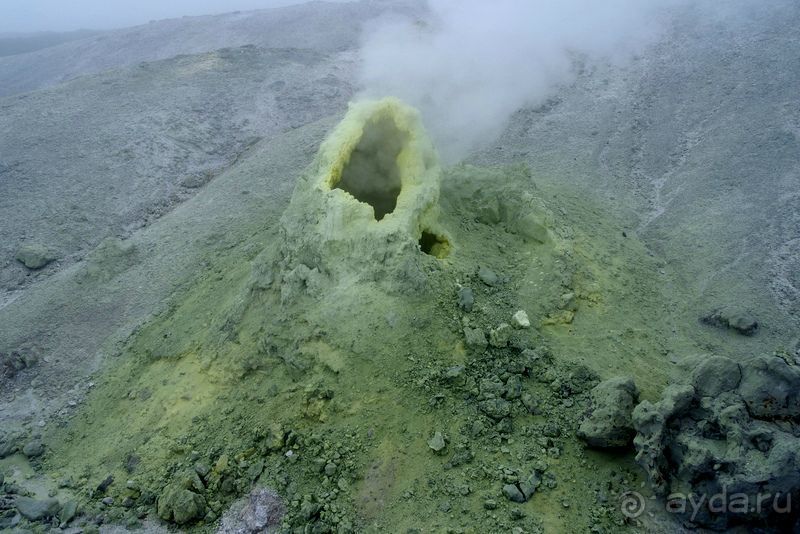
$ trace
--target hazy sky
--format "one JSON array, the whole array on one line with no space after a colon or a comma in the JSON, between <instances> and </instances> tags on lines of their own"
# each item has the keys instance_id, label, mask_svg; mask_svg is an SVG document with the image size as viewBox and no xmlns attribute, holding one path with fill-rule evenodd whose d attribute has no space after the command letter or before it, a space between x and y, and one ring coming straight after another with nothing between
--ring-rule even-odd
<instances>
[{"instance_id":1,"label":"hazy sky","mask_svg":"<svg viewBox=\"0 0 800 534\"><path fill-rule=\"evenodd\" d=\"M128 26L146 23L150 20L177 17L185 15L199 15L278 6L303 3L303 0L0 0L0 33L13 32L27 32L49 30L61 31L85 28L92 29L102 29Z\"/></svg>"}]
</instances>

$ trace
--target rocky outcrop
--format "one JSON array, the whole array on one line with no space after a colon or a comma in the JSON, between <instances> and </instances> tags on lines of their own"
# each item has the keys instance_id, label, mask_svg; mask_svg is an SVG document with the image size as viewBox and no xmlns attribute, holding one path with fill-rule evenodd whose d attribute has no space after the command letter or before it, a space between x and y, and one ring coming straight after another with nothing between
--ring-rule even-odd
<instances>
[{"instance_id":1,"label":"rocky outcrop","mask_svg":"<svg viewBox=\"0 0 800 534\"><path fill-rule=\"evenodd\" d=\"M628 377L615 377L598 384L591 392L591 407L581 422L577 435L591 447L602 448L624 447L630 445L635 434L631 419L631 414L638 400L639 392L632 378Z\"/></svg>"},{"instance_id":2,"label":"rocky outcrop","mask_svg":"<svg viewBox=\"0 0 800 534\"><path fill-rule=\"evenodd\" d=\"M43 245L35 243L30 243L24 245L19 248L15 256L16 260L22 263L28 268L32 270L41 269L56 259L55 254L48 248Z\"/></svg>"},{"instance_id":3,"label":"rocky outcrop","mask_svg":"<svg viewBox=\"0 0 800 534\"><path fill-rule=\"evenodd\" d=\"M759 326L758 321L750 314L743 310L727 309L720 309L712 312L702 317L701 322L706 325L729 329L745 336L752 336L757 333Z\"/></svg>"},{"instance_id":4,"label":"rocky outcrop","mask_svg":"<svg viewBox=\"0 0 800 534\"><path fill-rule=\"evenodd\" d=\"M206 501L197 491L203 488L202 484L197 477L191 477L185 476L183 480L176 480L165 488L157 500L157 514L162 520L172 522L181 525L203 518L206 512Z\"/></svg>"},{"instance_id":5,"label":"rocky outcrop","mask_svg":"<svg viewBox=\"0 0 800 534\"><path fill-rule=\"evenodd\" d=\"M61 506L58 500L53 498L41 500L33 498L20 496L22 497L17 497L15 505L21 515L30 521L38 521L55 516L59 513Z\"/></svg>"},{"instance_id":6,"label":"rocky outcrop","mask_svg":"<svg viewBox=\"0 0 800 534\"><path fill-rule=\"evenodd\" d=\"M637 433L634 441L637 452L636 460L646 471L654 491L666 499L670 510L682 515L689 521L709 528L722 530L739 524L787 529L798 521L798 510L790 504L800 502L800 412L800 369L778 357L757 357L739 364L725 357L713 357L697 365L691 376L691 383L673 385L666 388L660 401L653 403L644 400L633 412L633 424Z\"/></svg>"}]
</instances>

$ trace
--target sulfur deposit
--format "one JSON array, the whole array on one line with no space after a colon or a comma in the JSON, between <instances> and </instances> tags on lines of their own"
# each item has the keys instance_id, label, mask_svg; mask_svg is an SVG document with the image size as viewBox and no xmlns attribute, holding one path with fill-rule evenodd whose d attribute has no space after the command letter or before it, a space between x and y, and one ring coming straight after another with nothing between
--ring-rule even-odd
<instances>
[{"instance_id":1,"label":"sulfur deposit","mask_svg":"<svg viewBox=\"0 0 800 534\"><path fill-rule=\"evenodd\" d=\"M446 258L452 247L450 240L438 223L440 169L435 151L421 123L417 111L393 98L352 104L346 116L322 144L314 164L298 181L292 200L281 221L282 245L276 266L284 303L302 293L313 293L322 286L346 288L362 281L381 281L402 291L418 289L424 286L423 264L427 261Z\"/></svg>"},{"instance_id":2,"label":"sulfur deposit","mask_svg":"<svg viewBox=\"0 0 800 534\"><path fill-rule=\"evenodd\" d=\"M274 524L281 531L345 532L468 529L483 531L560 531L567 523L609 529L622 517L614 502L599 502L567 518L560 513L587 485L598 492L639 487L632 458L588 463L575 433L597 382L624 366L645 395L663 387L665 366L658 358L661 336L649 333L661 307L652 305L648 314L628 313L638 305L659 301L649 287L653 265L638 243L619 234L620 223L565 188L545 188L528 166L486 167L464 164L442 170L417 112L394 98L356 103L326 137L310 165L300 174L276 227L255 218L248 230L229 228L229 246L205 257L211 267L171 301L168 308L124 343L119 365L94 388L78 416L42 436L48 469L105 489L78 502L88 518L111 512L173 524L192 531L255 529ZM111 280L140 263L146 249L115 242L89 258L91 270L80 280ZM277 172L273 159L254 155L230 181ZM552 323L546 319L568 312L571 323ZM0 446L19 447L21 440L0 440ZM624 468L632 475L623 480L614 475Z\"/></svg>"}]
</instances>

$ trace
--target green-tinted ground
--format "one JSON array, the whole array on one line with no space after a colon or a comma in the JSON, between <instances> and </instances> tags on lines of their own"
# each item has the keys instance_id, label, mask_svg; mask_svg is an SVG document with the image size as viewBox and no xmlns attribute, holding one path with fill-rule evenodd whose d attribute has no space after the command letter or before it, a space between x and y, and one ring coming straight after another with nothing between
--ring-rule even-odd
<instances>
[{"instance_id":1,"label":"green-tinted ground","mask_svg":"<svg viewBox=\"0 0 800 534\"><path fill-rule=\"evenodd\" d=\"M205 531L230 502L248 492L253 482L275 488L288 502L285 526L349 525L358 530L504 532L518 526L527 531L582 532L594 526L609 532L623 524L617 501L622 491L639 488L640 478L631 455L588 452L573 436L590 388L600 377L633 374L645 397L655 397L666 382L670 365L664 349L669 307L660 296L658 265L635 239L623 236L620 224L604 208L563 189L539 188L524 168L485 170L458 166L443 178L441 224L449 233L455 248L446 259L427 258L429 285L424 293L386 294L378 285L366 284L281 306L277 290L248 290L254 253L246 254L247 242L219 257L169 309L134 335L110 371L100 380L84 409L69 424L45 436L49 450L44 470L75 481L86 513L126 521L155 512L154 500L165 486L199 463L214 469L206 479L207 520L182 526ZM527 311L534 328L515 330L510 347L476 351L464 346L463 320L488 332L521 308ZM506 230L507 208L521 198L550 229L545 245ZM535 474L542 481L535 495L523 505L504 498L502 487ZM474 311L466 314L457 308L458 283L475 291ZM110 473L116 479L106 492L116 500L110 509L98 502L105 494L88 495ZM491 268L505 282L490 288L475 275L479 266ZM438 431L446 437L447 448L437 456L426 443ZM511 415L498 421L488 416L493 398ZM126 480L135 480L137 491L126 490ZM496 214L479 210L497 205Z\"/></svg>"},{"instance_id":2,"label":"green-tinted ground","mask_svg":"<svg viewBox=\"0 0 800 534\"><path fill-rule=\"evenodd\" d=\"M77 354L109 363L86 405L62 428L45 432L48 448L41 466L53 482L72 480L86 520L124 521L142 513L154 516L154 498L196 462L217 468L201 490L215 511L248 491L251 480L274 487L288 499L290 523L332 524L332 515L358 529L509 531L514 526L584 532L591 525L619 531L618 492L640 487L631 456L588 452L571 436L585 407L585 373L570 377L579 363L607 376L633 373L645 397L655 398L677 360L702 352L741 358L778 351L797 355L796 6L776 16L766 9L731 27L691 16L655 54L648 54L628 72L589 73L550 104L516 114L484 165L527 160L538 172L534 188L515 170L489 172L483 201L459 197L459 185L475 188L475 170L454 169L444 184L442 225L452 234L455 252L441 263L431 258L428 293L387 297L377 286L284 307L267 289L250 296L251 262L261 244L276 242L275 225L266 224L286 203L278 191L316 149L321 134L308 135L304 127L256 147L262 158L247 157L205 186L204 192L132 238L137 240L135 276L100 284L56 282L4 308L4 331L14 329L13 344L31 337L55 358L34 372L87 377ZM54 139L31 161L45 185L34 203L8 196L27 216L11 217L30 231L30 208L64 175L69 186L106 177L110 154L128 158L128 134L111 149L96 142L96 167L73 156L87 147L71 144L80 128L111 140L116 131L88 127L99 117L104 125L130 126L131 120L108 120L108 110L77 114L83 121L29 113L32 101L53 103L42 108L82 109L87 94L117 94L137 80L158 91L113 108L135 113L146 152L120 176L163 176L146 170L162 124L195 124L195 108L212 123L224 148L234 134L249 133L227 119L253 115L249 102L268 103L274 93L286 125L302 124L309 106L326 116L345 95L319 91L319 79L349 78L310 70L303 53L286 73L271 67L269 83L262 80L261 53L253 50L228 51L218 70L179 70L204 74L194 85L225 88L188 106L183 77L173 89L152 80L164 67L208 66L207 56L169 60L157 68L133 69L120 80L107 74L66 86L81 89L64 101L55 91L6 101L9 116L30 119L9 138ZM524 307L537 329L520 336L516 347L476 354L463 347L456 283L468 284L477 292L470 323L489 329ZM492 205L492 197L519 198L525 191L544 201L543 212L555 239L548 245L527 244L479 209ZM539 403L539 416L514 399L511 425L493 422L478 409L482 398L519 375L522 389ZM748 308L763 324L752 338L703 326L698 317L723 304ZM99 346L108 334L130 320L135 323L169 297L173 306L136 333L116 358L105 360ZM527 505L509 504L500 492L505 482L535 472L545 481ZM47 488L19 454L0 461L7 479L21 479L23 488L47 496ZM20 391L6 412L53 399L52 382L70 390L75 380L43 380L49 387ZM486 288L473 273L484 264L510 278L499 288ZM435 456L426 443L438 429L450 439L444 456ZM101 505L97 484L113 472L115 479L107 493L115 497L114 505ZM184 283L187 267L196 264L196 281ZM577 313L569 324L570 299L577 296ZM206 521L187 526L198 530L214 528ZM320 514L313 500L326 501L328 510ZM653 251L652 257L636 237L637 232ZM142 490L125 491L126 479Z\"/></svg>"}]
</instances>

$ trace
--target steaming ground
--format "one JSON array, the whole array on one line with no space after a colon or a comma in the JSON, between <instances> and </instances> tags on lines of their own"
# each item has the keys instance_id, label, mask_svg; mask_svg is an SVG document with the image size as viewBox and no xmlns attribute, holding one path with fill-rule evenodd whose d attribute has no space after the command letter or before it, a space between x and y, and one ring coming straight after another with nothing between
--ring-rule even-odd
<instances>
[{"instance_id":1,"label":"steaming ground","mask_svg":"<svg viewBox=\"0 0 800 534\"><path fill-rule=\"evenodd\" d=\"M58 494L115 523L134 520L123 506L127 477L142 485L136 513L184 468L200 461L243 484L263 453L264 481L298 500L289 504L292 521L320 504L355 525L435 528L467 521L490 529L524 524L527 530L620 528L615 502L584 504L575 497L612 479L614 492L638 486L641 475L632 460L585 452L571 434L586 395L578 391L567 403L547 382L525 381L526 391L542 399L544 417L517 415L509 444L490 431L468 438L475 405L462 402L463 392L438 382L442 370L467 363L466 379L507 378L489 363L443 349L457 342L455 282L472 285L487 307L481 316L488 327L523 305L540 320L565 273L579 272L588 288L573 323L542 326L537 342L555 354L550 378L571 381L578 363L603 377L632 372L648 398L654 398L683 357L710 352L738 358L777 352L795 359L798 349L800 124L797 100L798 10L792 6L727 27L692 19L680 20L670 36L627 67L592 67L542 106L518 111L503 135L466 159L480 168L456 167L446 172L441 203L460 253L444 271L433 270L433 299L413 302L420 314L398 313L395 350L383 340L367 340L390 315L376 315L369 334L358 319L322 341L362 355L336 374L337 352L310 346L326 364L299 373L294 362L255 362L262 317L275 317L269 306L242 322L242 341L218 340L214 329L242 288L258 253L277 244L278 219L288 204L295 182L355 90L353 24L378 12L372 3L310 7L160 23L108 34L114 58L96 37L0 60L7 92L35 89L63 76L119 68L0 100L0 173L4 304L0 310L0 351L5 359L0 426L22 445L41 435L47 452L35 478L24 480L30 463L17 453L0 463L10 479L43 496L64 477L73 481ZM560 236L575 248L566 265L521 243L499 223L475 222L476 198L517 197L522 186L546 202ZM557 485L528 502L526 518L515 518L499 490L501 479L546 461ZM728 305L758 317L761 331L749 338L698 324L699 316ZM310 454L294 461L262 449L254 458L248 439L261 445L275 419L300 436ZM426 443L437 429L447 435L453 451L468 443L477 461L466 469L445 471ZM58 260L38 272L25 269L13 256L24 241L54 248ZM347 473L334 498L319 500L317 493L328 462ZM512 281L501 290L487 289L472 270L485 263ZM114 507L85 498L111 472ZM311 42L297 42L299 16L312 13L324 31L311 32ZM301 321L283 323L282 348L307 329ZM225 47L271 38L254 46L216 51L211 34L225 36ZM221 509L242 492L214 490ZM458 183L481 188L480 196L463 199ZM130 63L201 51L197 54L126 67ZM531 176L517 168L479 169L525 162ZM69 66L64 57L91 58L84 66ZM601 304L591 303L593 287L605 296ZM46 73L50 61L58 64L57 77ZM148 53L139 43L163 43ZM533 270L529 251L543 263ZM233 467L217 465L227 453ZM338 408L329 408L328 388Z\"/></svg>"},{"instance_id":2,"label":"steaming ground","mask_svg":"<svg viewBox=\"0 0 800 534\"><path fill-rule=\"evenodd\" d=\"M698 19L679 21L668 38L626 70L588 70L578 83L539 108L517 112L509 129L492 148L471 159L484 164L523 160L529 163L537 174L572 183L616 206L615 211L630 217L626 231L641 238L663 262L665 273L696 295L680 313L689 322L706 309L723 305L750 309L762 319L764 336L752 345L739 340L724 348L745 355L763 346L795 353L798 349L798 280L793 276L798 261L796 196L800 183L798 109L790 88L799 81L800 72L790 64L798 43L789 30L798 20L798 10L788 7L780 11L757 14L747 21L736 19L723 26Z\"/></svg>"}]
</instances>

